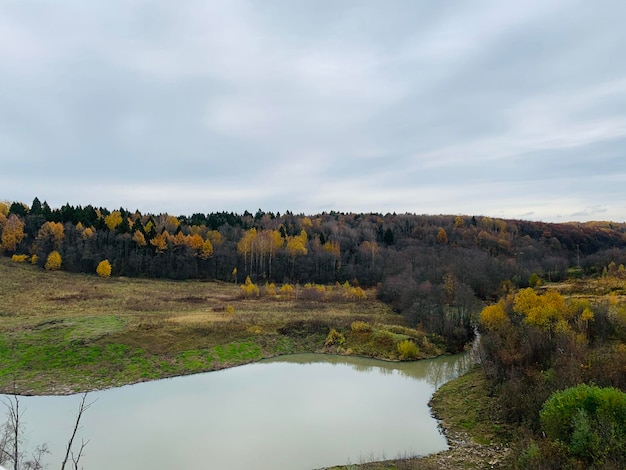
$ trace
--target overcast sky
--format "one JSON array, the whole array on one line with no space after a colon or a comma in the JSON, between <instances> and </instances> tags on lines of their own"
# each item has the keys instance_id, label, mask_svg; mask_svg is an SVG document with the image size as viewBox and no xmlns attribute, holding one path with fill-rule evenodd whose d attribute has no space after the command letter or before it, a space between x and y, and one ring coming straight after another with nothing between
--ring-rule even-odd
<instances>
[{"instance_id":1,"label":"overcast sky","mask_svg":"<svg viewBox=\"0 0 626 470\"><path fill-rule=\"evenodd\" d=\"M258 210L314 214L324 211L479 215L549 221L626 220L626 2L622 0L592 1L416 1L285 1L0 0L0 199L30 203L35 196L57 208L65 203L187 215L197 212Z\"/></svg>"}]
</instances>

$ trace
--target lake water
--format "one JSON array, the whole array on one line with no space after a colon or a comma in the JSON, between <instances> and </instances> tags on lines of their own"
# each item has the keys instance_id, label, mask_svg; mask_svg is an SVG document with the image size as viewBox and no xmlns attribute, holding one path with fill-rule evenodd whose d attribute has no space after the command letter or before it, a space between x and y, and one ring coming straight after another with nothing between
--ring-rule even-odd
<instances>
[{"instance_id":1,"label":"lake water","mask_svg":"<svg viewBox=\"0 0 626 470\"><path fill-rule=\"evenodd\" d=\"M96 401L84 416L78 439L90 440L80 464L87 470L254 469L307 469L438 452L447 448L446 440L441 434L427 404L434 391L444 383L464 373L471 364L470 355L462 354L415 362L394 363L362 358L303 354L282 357L225 370L132 385L88 394L88 401ZM80 396L52 397L20 397L27 442L32 447L46 441L52 453L47 460L52 468L58 468L62 460Z\"/></svg>"}]
</instances>

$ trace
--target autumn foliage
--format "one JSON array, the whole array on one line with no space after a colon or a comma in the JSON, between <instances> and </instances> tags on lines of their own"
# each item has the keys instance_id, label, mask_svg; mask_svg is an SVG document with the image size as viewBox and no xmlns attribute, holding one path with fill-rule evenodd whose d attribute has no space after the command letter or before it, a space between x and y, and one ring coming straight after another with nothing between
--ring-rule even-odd
<instances>
[{"instance_id":1,"label":"autumn foliage","mask_svg":"<svg viewBox=\"0 0 626 470\"><path fill-rule=\"evenodd\" d=\"M1 248L5 251L11 253L15 252L17 246L25 238L24 229L24 224L15 214L11 214L3 223L1 241Z\"/></svg>"},{"instance_id":2,"label":"autumn foliage","mask_svg":"<svg viewBox=\"0 0 626 470\"><path fill-rule=\"evenodd\" d=\"M110 263L107 259L105 259L99 263L96 269L96 273L101 277L106 278L110 277L112 271L112 267Z\"/></svg>"},{"instance_id":3,"label":"autumn foliage","mask_svg":"<svg viewBox=\"0 0 626 470\"><path fill-rule=\"evenodd\" d=\"M61 255L56 251L53 251L48 254L44 267L47 270L53 271L61 269L62 261Z\"/></svg>"},{"instance_id":4,"label":"autumn foliage","mask_svg":"<svg viewBox=\"0 0 626 470\"><path fill-rule=\"evenodd\" d=\"M476 216L430 216L410 214L342 213L332 211L314 215L263 212L237 214L225 212L186 215L146 214L125 210L65 205L54 209L36 199L30 207L20 203L4 204L0 214L0 232L3 255L25 255L43 268L50 252L55 251L63 258L61 269L71 272L95 273L100 260L108 259L115 268L114 275L181 279L207 279L234 282L248 278L264 293L278 300L292 298L314 301L366 301L373 294L403 316L408 324L445 337L450 351L459 351L472 336L480 302L489 302L501 295L505 284L511 289L550 283L571 276L571 267L578 263L580 275L600 275L605 265L610 279L626 262L626 224L605 223L571 224L550 224ZM518 309L515 314L527 318L525 326L546 328L555 335L568 324L577 323L576 332L594 335L603 326L593 309L578 317L561 319L543 306L525 313ZM495 327L506 319L491 312L492 320L485 328Z\"/></svg>"},{"instance_id":5,"label":"autumn foliage","mask_svg":"<svg viewBox=\"0 0 626 470\"><path fill-rule=\"evenodd\" d=\"M620 329L621 311L626 312L625 302L611 295L607 299L600 296L565 295L554 289L536 289L526 288L506 295L496 303L484 308L480 314L482 364L487 377L491 380L493 392L499 399L503 417L507 422L521 424L537 434L544 433L552 443L541 442L539 447L532 443L520 458L524 468L560 468L622 468L626 453L625 439L626 431L626 395L617 389L626 389L626 333ZM582 288L598 290L605 282L601 279L570 286L575 291Z\"/></svg>"}]
</instances>

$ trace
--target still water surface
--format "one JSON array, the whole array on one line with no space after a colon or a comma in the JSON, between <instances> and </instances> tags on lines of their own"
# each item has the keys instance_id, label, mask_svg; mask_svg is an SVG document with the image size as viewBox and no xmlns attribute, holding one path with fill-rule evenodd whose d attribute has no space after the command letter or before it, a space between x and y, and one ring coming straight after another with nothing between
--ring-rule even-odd
<instances>
[{"instance_id":1,"label":"still water surface","mask_svg":"<svg viewBox=\"0 0 626 470\"><path fill-rule=\"evenodd\" d=\"M80 437L90 441L81 462L85 470L241 469L311 469L338 464L357 463L409 455L422 455L446 449L447 445L427 404L434 391L444 383L465 372L471 364L470 355L464 354L416 362L392 363L362 358L303 354L277 358L221 371L150 382L90 393L87 400L96 402L85 414ZM79 396L55 397L22 397L27 444L47 443L52 453L49 457L50 467L57 468L64 454L64 447L72 427Z\"/></svg>"}]
</instances>

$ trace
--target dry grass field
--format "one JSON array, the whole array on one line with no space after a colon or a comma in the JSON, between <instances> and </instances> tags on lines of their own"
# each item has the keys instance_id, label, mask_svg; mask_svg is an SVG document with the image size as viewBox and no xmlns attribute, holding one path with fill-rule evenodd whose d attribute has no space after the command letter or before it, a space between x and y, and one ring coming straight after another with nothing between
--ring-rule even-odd
<instances>
[{"instance_id":1,"label":"dry grass field","mask_svg":"<svg viewBox=\"0 0 626 470\"><path fill-rule=\"evenodd\" d=\"M46 271L0 257L0 391L27 394L63 394L108 387L171 376L214 370L281 354L304 352L332 352L361 354L390 359L398 359L397 342L409 339L420 346L419 358L439 354L436 338L428 338L421 332L401 327L404 320L375 299L375 291L368 292L364 300L343 300L340 296L315 300L299 294L304 289L298 285L291 296L244 297L239 285L212 282L117 278L100 278L96 276ZM345 342L331 346L323 344L331 328L345 335ZM372 331L350 334L353 322L368 322Z\"/></svg>"}]
</instances>

